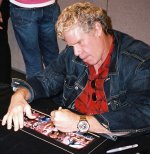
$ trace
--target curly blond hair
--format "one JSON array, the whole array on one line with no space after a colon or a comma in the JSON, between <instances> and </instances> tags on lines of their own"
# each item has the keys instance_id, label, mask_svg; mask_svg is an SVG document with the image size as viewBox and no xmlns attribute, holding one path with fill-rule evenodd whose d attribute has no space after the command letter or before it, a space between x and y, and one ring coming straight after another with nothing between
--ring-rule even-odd
<instances>
[{"instance_id":1,"label":"curly blond hair","mask_svg":"<svg viewBox=\"0 0 150 154\"><path fill-rule=\"evenodd\" d=\"M100 8L89 2L78 2L64 9L60 15L56 24L56 31L59 38L64 39L63 33L66 31L67 31L73 27L73 26L77 25L81 27L85 32L89 32L93 27L95 23L96 22L100 22L102 26L102 28L106 35L107 34L111 34L111 31L112 27L110 18L107 15L106 11L101 8Z\"/></svg>"}]
</instances>

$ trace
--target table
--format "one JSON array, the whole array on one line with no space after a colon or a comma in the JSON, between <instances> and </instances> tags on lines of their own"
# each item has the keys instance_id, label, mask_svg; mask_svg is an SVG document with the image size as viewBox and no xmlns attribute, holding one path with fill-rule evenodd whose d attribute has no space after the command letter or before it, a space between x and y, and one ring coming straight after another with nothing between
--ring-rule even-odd
<instances>
[{"instance_id":1,"label":"table","mask_svg":"<svg viewBox=\"0 0 150 154\"><path fill-rule=\"evenodd\" d=\"M5 126L0 126L0 153L3 154L32 154L36 153L47 154L51 154L55 153L64 154L69 153L65 151L56 147L40 140L36 138L21 131L15 132L12 130L7 130ZM118 154L150 154L150 135L148 132L147 134L129 137L119 137L117 141L114 141L108 140L95 150L91 153L93 154L97 154L97 153L101 154L105 154L107 150L109 150L115 148L134 144L138 144L138 147L133 149L129 149L124 151L118 152L115 153ZM3 116L5 112L6 113L11 97L12 93L13 93L10 87L4 87L0 89L0 120ZM50 110L59 107L56 105L54 105L50 99L42 99L36 101L32 103L32 107L46 113L50 113ZM83 150L82 153L84 153Z\"/></svg>"}]
</instances>

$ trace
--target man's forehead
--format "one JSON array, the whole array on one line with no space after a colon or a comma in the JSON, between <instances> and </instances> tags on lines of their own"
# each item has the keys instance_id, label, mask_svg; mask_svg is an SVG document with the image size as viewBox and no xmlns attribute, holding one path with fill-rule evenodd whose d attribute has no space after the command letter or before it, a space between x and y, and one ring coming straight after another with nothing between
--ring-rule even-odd
<instances>
[{"instance_id":1,"label":"man's forehead","mask_svg":"<svg viewBox=\"0 0 150 154\"><path fill-rule=\"evenodd\" d=\"M72 45L78 42L81 38L81 37L83 34L84 33L82 29L78 26L74 27L73 27L68 30L64 32L64 39L67 43L69 46L69 44Z\"/></svg>"},{"instance_id":2,"label":"man's forehead","mask_svg":"<svg viewBox=\"0 0 150 154\"><path fill-rule=\"evenodd\" d=\"M82 32L83 34L83 29L79 26L77 25L75 25L71 27L65 32L71 33L69 34L74 34L81 33Z\"/></svg>"}]
</instances>

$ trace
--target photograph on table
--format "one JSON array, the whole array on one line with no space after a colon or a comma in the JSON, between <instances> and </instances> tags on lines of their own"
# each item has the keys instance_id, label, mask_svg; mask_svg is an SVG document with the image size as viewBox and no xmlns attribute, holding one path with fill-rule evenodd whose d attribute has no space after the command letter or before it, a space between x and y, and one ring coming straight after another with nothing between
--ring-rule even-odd
<instances>
[{"instance_id":1,"label":"photograph on table","mask_svg":"<svg viewBox=\"0 0 150 154\"><path fill-rule=\"evenodd\" d=\"M52 121L50 116L46 114L41 112L34 109L32 109L32 111L33 115L37 118L33 119L30 119L26 117L24 119L24 129L21 131L23 131L46 142L54 145L68 152L69 153L75 153L83 150L87 152L89 152L91 151L101 144L107 140L103 138L96 134L90 133L72 132L62 132L58 130L57 129L54 125Z\"/></svg>"}]
</instances>

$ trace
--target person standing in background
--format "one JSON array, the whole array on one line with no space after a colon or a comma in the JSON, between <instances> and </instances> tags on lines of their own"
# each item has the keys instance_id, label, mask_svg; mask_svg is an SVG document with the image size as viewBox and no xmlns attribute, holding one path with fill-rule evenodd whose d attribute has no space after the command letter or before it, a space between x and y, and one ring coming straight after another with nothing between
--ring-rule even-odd
<instances>
[{"instance_id":1,"label":"person standing in background","mask_svg":"<svg viewBox=\"0 0 150 154\"><path fill-rule=\"evenodd\" d=\"M8 27L9 11L9 0L0 0L0 72L1 70L0 77L0 85L4 85L5 83L5 85L10 84L11 80L11 57L10 48L8 42L8 36L7 31Z\"/></svg>"},{"instance_id":2,"label":"person standing in background","mask_svg":"<svg viewBox=\"0 0 150 154\"><path fill-rule=\"evenodd\" d=\"M56 1L54 0L10 0L10 15L12 22L13 28L15 33L16 39L21 50L25 64L26 70L26 77L27 79L31 77L35 74L40 71L45 67L54 59L58 56L59 50L57 41L57 37L55 31L55 23L60 13L60 8Z\"/></svg>"}]
</instances>

